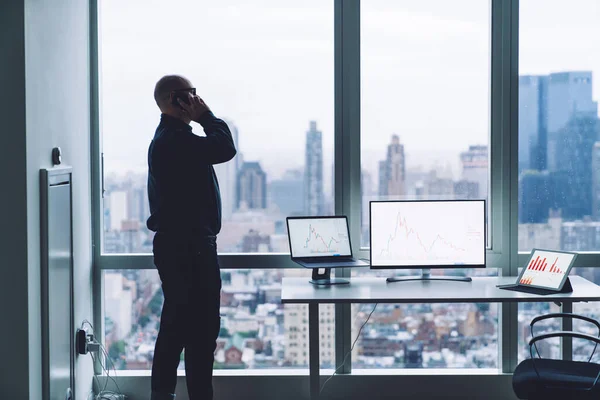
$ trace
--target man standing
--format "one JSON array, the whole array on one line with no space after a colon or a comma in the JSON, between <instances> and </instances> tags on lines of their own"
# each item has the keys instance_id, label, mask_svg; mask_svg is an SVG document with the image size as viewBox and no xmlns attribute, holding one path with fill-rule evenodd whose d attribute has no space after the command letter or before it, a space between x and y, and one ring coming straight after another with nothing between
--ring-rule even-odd
<instances>
[{"instance_id":1,"label":"man standing","mask_svg":"<svg viewBox=\"0 0 600 400\"><path fill-rule=\"evenodd\" d=\"M221 227L221 203L218 182L212 165L229 161L235 156L236 151L232 136L226 123L214 115L186 78L174 75L162 77L157 83L153 94L162 114L148 153L148 192L151 215L147 222L148 228L156 233L153 244L154 260L160 276L165 300L162 312L159 332L155 347L151 382L152 400L174 400L178 366L182 350L185 349L186 381L190 400L209 400L213 398L212 372L216 342L220 328L219 314L221 281L217 253L216 237ZM204 129L206 137L197 136L192 131L190 121L198 122Z\"/></svg>"}]
</instances>

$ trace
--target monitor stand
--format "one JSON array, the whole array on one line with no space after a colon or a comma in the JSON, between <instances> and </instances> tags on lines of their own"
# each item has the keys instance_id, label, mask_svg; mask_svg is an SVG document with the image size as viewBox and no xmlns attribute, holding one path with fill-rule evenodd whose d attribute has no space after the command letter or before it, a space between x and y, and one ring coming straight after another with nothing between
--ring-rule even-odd
<instances>
[{"instance_id":1,"label":"monitor stand","mask_svg":"<svg viewBox=\"0 0 600 400\"><path fill-rule=\"evenodd\" d=\"M309 282L314 285L321 286L327 286L345 284L351 283L347 280L336 278L330 278L331 272L331 268L314 268L312 271L312 278ZM325 271L323 273L319 273L320 269Z\"/></svg>"},{"instance_id":2,"label":"monitor stand","mask_svg":"<svg viewBox=\"0 0 600 400\"><path fill-rule=\"evenodd\" d=\"M448 281L469 282L473 281L471 277L466 277L444 276L431 276L431 269L422 269L422 275L417 277L413 276L401 277L390 277L385 280L389 283L392 282L417 281Z\"/></svg>"}]
</instances>

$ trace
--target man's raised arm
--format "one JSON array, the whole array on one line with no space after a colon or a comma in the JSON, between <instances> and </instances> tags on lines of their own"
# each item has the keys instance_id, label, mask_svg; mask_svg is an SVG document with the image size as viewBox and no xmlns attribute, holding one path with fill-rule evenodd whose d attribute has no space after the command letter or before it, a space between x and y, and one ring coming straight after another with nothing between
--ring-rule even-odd
<instances>
[{"instance_id":1,"label":"man's raised arm","mask_svg":"<svg viewBox=\"0 0 600 400\"><path fill-rule=\"evenodd\" d=\"M231 132L227 124L222 120L216 117L204 102L197 96L190 96L190 104L180 101L181 106L190 114L192 120L200 124L204 129L206 137L202 137L194 135L190 135L190 151L196 155L204 162L211 164L217 164L229 161L236 155L236 149Z\"/></svg>"}]
</instances>

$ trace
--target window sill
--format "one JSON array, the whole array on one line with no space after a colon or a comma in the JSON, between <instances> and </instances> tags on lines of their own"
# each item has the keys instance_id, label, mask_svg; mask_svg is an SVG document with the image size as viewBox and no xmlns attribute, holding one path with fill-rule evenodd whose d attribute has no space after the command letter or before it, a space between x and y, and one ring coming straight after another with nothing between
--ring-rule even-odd
<instances>
[{"instance_id":1,"label":"window sill","mask_svg":"<svg viewBox=\"0 0 600 400\"><path fill-rule=\"evenodd\" d=\"M497 369L353 369L351 376L438 376L442 375L447 376L491 376L512 375ZM215 370L213 374L216 377L240 377L257 376L262 377L295 376L309 376L309 369L293 369L252 369L230 370ZM151 377L151 370L119 370L116 374L117 377ZM334 371L333 369L321 369L320 375L326 377L332 375ZM185 376L185 370L178 370L178 376ZM116 376L111 372L111 376Z\"/></svg>"}]
</instances>

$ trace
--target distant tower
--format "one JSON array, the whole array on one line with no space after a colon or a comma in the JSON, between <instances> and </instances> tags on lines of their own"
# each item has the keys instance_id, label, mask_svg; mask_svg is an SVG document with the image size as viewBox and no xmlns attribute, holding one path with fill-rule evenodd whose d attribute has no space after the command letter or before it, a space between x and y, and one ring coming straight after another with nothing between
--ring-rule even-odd
<instances>
[{"instance_id":1,"label":"distant tower","mask_svg":"<svg viewBox=\"0 0 600 400\"><path fill-rule=\"evenodd\" d=\"M269 207L272 205L277 207L283 216L287 216L302 215L304 210L304 172L300 169L287 170L281 179L271 181L268 186L268 201Z\"/></svg>"},{"instance_id":2,"label":"distant tower","mask_svg":"<svg viewBox=\"0 0 600 400\"><path fill-rule=\"evenodd\" d=\"M239 170L237 180L237 208L256 209L265 209L267 204L266 187L266 174L262 169L259 162L244 162Z\"/></svg>"},{"instance_id":3,"label":"distant tower","mask_svg":"<svg viewBox=\"0 0 600 400\"><path fill-rule=\"evenodd\" d=\"M467 151L461 153L460 156L462 167L462 180L468 182L474 182L478 184L478 193L476 198L483 199L487 199L488 189L488 182L489 178L488 167L488 146L484 145L473 145L469 147Z\"/></svg>"},{"instance_id":4,"label":"distant tower","mask_svg":"<svg viewBox=\"0 0 600 400\"><path fill-rule=\"evenodd\" d=\"M596 142L594 145L592 155L592 214L597 221L600 216L600 142Z\"/></svg>"},{"instance_id":5,"label":"distant tower","mask_svg":"<svg viewBox=\"0 0 600 400\"><path fill-rule=\"evenodd\" d=\"M308 215L321 215L324 211L323 174L322 132L317 129L316 121L310 121L310 127L306 134L305 172L304 183L305 187L304 196L304 212Z\"/></svg>"},{"instance_id":6,"label":"distant tower","mask_svg":"<svg viewBox=\"0 0 600 400\"><path fill-rule=\"evenodd\" d=\"M519 171L532 169L535 170L545 170L547 166L547 102L548 80L548 76L541 76L527 75L519 77L519 117L518 122L519 136L518 140L519 156Z\"/></svg>"},{"instance_id":7,"label":"distant tower","mask_svg":"<svg viewBox=\"0 0 600 400\"><path fill-rule=\"evenodd\" d=\"M391 198L406 195L406 190L405 186L406 180L406 171L405 162L404 145L400 143L399 135L392 135L391 143L387 149L387 158L379 163L379 196L384 198L386 197Z\"/></svg>"},{"instance_id":8,"label":"distant tower","mask_svg":"<svg viewBox=\"0 0 600 400\"><path fill-rule=\"evenodd\" d=\"M589 117L597 117L597 105L592 96L592 71L567 71L541 76L524 75L519 77L519 171L531 169L540 171L547 170L551 172L563 169L560 159L563 148L561 133L574 118Z\"/></svg>"},{"instance_id":9,"label":"distant tower","mask_svg":"<svg viewBox=\"0 0 600 400\"><path fill-rule=\"evenodd\" d=\"M565 165L561 163L562 153L571 151L563 141L565 132L572 140L574 136L584 135L587 133L579 130L589 131L589 127L584 124L598 118L598 109L597 104L592 97L592 71L572 71L549 74L546 104L547 109L545 114L547 134L547 168L550 172L565 169ZM591 146L588 141L584 149L587 154L591 153ZM581 123L576 123L573 119L579 119ZM590 165L585 165L589 172ZM586 160L591 161L588 155ZM592 145L597 140L593 139Z\"/></svg>"},{"instance_id":10,"label":"distant tower","mask_svg":"<svg viewBox=\"0 0 600 400\"><path fill-rule=\"evenodd\" d=\"M231 218L232 214L236 210L237 200L236 186L237 184L237 176L242 159L239 147L238 138L238 129L232 122L226 121L229 127L233 137L235 145L238 151L237 156L232 160L224 163L213 165L218 178L222 205L222 213L223 219L227 220Z\"/></svg>"}]
</instances>

